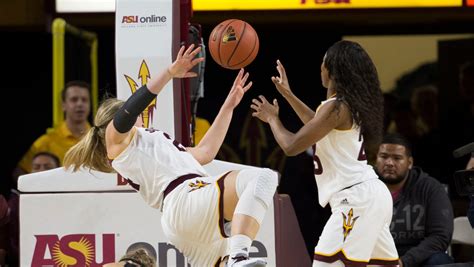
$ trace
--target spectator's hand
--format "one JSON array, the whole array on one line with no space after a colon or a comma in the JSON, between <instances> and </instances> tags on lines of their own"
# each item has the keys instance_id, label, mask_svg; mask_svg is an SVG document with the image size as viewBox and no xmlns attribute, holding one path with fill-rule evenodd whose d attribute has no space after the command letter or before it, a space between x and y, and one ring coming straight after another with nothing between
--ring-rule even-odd
<instances>
[{"instance_id":1,"label":"spectator's hand","mask_svg":"<svg viewBox=\"0 0 474 267\"><path fill-rule=\"evenodd\" d=\"M253 104L252 103L251 107L255 112L252 113L252 116L256 117L263 121L264 122L269 123L269 121L273 118L277 118L278 116L279 111L279 107L276 99L273 100L273 105L268 102L265 97L260 95L259 97L260 99L261 100L255 99L252 100Z\"/></svg>"},{"instance_id":2,"label":"spectator's hand","mask_svg":"<svg viewBox=\"0 0 474 267\"><path fill-rule=\"evenodd\" d=\"M249 76L249 73L245 73L243 68L241 69L238 74L234 81L233 85L223 105L223 107L233 109L239 104L242 99L244 94L249 90L252 85L252 82L246 83Z\"/></svg>"},{"instance_id":3,"label":"spectator's hand","mask_svg":"<svg viewBox=\"0 0 474 267\"><path fill-rule=\"evenodd\" d=\"M169 74L170 74L172 78L183 78L196 77L197 73L190 71L193 67L204 60L204 57L196 58L196 56L201 50L201 46L194 49L194 44L192 44L184 51L185 47L181 46L176 59L172 64L167 70Z\"/></svg>"},{"instance_id":4,"label":"spectator's hand","mask_svg":"<svg viewBox=\"0 0 474 267\"><path fill-rule=\"evenodd\" d=\"M272 76L271 79L277 89L283 97L287 97L292 94L289 84L285 69L284 67L278 59L277 61L277 72L278 70L280 76L274 77L276 76Z\"/></svg>"},{"instance_id":5,"label":"spectator's hand","mask_svg":"<svg viewBox=\"0 0 474 267\"><path fill-rule=\"evenodd\" d=\"M398 260L399 264L399 267L403 267L403 263L401 259Z\"/></svg>"}]
</instances>

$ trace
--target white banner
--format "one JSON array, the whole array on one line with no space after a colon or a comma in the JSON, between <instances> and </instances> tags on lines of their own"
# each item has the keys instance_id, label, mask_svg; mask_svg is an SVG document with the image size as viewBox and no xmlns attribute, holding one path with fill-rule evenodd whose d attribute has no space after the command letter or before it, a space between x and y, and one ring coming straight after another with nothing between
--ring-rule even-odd
<instances>
[{"instance_id":1,"label":"white banner","mask_svg":"<svg viewBox=\"0 0 474 267\"><path fill-rule=\"evenodd\" d=\"M173 246L168 244L161 228L160 211L147 206L137 193L123 192L112 192L108 193L68 193L46 194L22 194L20 198L20 222L21 266L68 266L95 267L117 260L124 255L128 248L137 243L141 243L156 252L158 266L163 267L173 266L180 267L187 267L186 259ZM250 252L252 256L266 259L270 266L276 266L275 253L275 243L274 212L272 207L267 213L260 230Z\"/></svg>"},{"instance_id":2,"label":"white banner","mask_svg":"<svg viewBox=\"0 0 474 267\"><path fill-rule=\"evenodd\" d=\"M172 0L116 0L115 30L116 36L116 62L117 84L117 97L124 100L161 71L172 63L172 21L173 7ZM173 137L175 136L174 119L173 82L169 82L157 98L143 113L143 119L144 127L158 128L168 133Z\"/></svg>"},{"instance_id":3,"label":"white banner","mask_svg":"<svg viewBox=\"0 0 474 267\"><path fill-rule=\"evenodd\" d=\"M64 266L91 267L114 261L124 255L129 247L140 242L156 251L160 267L173 266L186 266L184 257L168 244L162 231L159 211L148 206L136 192L130 192L131 188L127 183L115 174L104 173L83 169L74 173L59 168L52 170L24 175L19 178L18 187L21 192L28 193L20 195L20 244L21 266ZM256 240L253 244L251 255L267 259L269 266L276 266L274 206L268 211ZM256 167L215 160L203 167L211 175L217 175L227 171Z\"/></svg>"}]
</instances>

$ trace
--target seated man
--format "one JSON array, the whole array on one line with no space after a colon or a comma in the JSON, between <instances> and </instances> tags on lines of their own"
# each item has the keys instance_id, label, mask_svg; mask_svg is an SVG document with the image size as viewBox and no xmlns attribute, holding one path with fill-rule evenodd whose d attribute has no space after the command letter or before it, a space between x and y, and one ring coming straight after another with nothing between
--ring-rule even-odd
<instances>
[{"instance_id":1,"label":"seated man","mask_svg":"<svg viewBox=\"0 0 474 267\"><path fill-rule=\"evenodd\" d=\"M380 178L387 186L393 196L393 215L390 229L400 257L400 266L404 267L445 264L452 263L453 259L446 252L451 240L453 232L453 215L452 206L447 193L442 184L422 171L420 167L414 167L411 148L407 140L400 135L392 134L384 137L377 154L376 169Z\"/></svg>"},{"instance_id":2,"label":"seated man","mask_svg":"<svg viewBox=\"0 0 474 267\"><path fill-rule=\"evenodd\" d=\"M58 157L51 153L47 152L40 152L33 156L31 170L32 173L49 170L52 169L60 167L60 162Z\"/></svg>"},{"instance_id":3,"label":"seated man","mask_svg":"<svg viewBox=\"0 0 474 267\"><path fill-rule=\"evenodd\" d=\"M8 226L9 240L10 244L9 253L9 260L11 266L18 266L19 260L19 192L13 188L8 201L8 205L10 210L10 221ZM44 171L60 167L60 163L58 157L48 152L40 152L32 156L32 163L30 167L32 173Z\"/></svg>"},{"instance_id":4,"label":"seated man","mask_svg":"<svg viewBox=\"0 0 474 267\"><path fill-rule=\"evenodd\" d=\"M88 118L90 111L90 87L88 83L81 81L71 81L66 84L65 88L62 92L62 106L65 116L65 120L56 127L48 130L45 134L39 137L33 144L18 164L18 168L15 172L15 178L19 175L32 172L31 167L33 156L40 152L48 152L56 156L59 160L61 165L65 154L69 148L76 144L90 128Z\"/></svg>"}]
</instances>

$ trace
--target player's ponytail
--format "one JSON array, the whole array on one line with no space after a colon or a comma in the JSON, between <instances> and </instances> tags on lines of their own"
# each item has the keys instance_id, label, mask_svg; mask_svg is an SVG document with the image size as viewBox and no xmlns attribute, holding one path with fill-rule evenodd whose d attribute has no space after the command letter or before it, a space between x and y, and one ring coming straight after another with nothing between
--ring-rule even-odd
<instances>
[{"instance_id":1,"label":"player's ponytail","mask_svg":"<svg viewBox=\"0 0 474 267\"><path fill-rule=\"evenodd\" d=\"M113 118L115 114L123 104L123 101L115 99L108 99L102 103L98 110L94 120L94 125L85 135L81 140L66 153L63 164L66 169L72 167L74 172L80 168L83 167L102 172L114 172L108 160L105 142L105 131L108 125Z\"/></svg>"}]
</instances>

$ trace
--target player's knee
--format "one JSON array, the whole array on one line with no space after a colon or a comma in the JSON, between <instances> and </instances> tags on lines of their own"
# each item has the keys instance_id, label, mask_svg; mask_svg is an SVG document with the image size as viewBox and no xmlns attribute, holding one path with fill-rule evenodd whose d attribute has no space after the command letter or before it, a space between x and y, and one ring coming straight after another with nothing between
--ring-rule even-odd
<instances>
[{"instance_id":1,"label":"player's knee","mask_svg":"<svg viewBox=\"0 0 474 267\"><path fill-rule=\"evenodd\" d=\"M278 175L276 171L266 168L260 170L256 178L254 190L254 195L262 201L263 201L266 206L269 207L272 200L278 185Z\"/></svg>"},{"instance_id":2,"label":"player's knee","mask_svg":"<svg viewBox=\"0 0 474 267\"><path fill-rule=\"evenodd\" d=\"M257 169L245 169L240 171L238 175L236 189L239 198L241 197L244 191L249 190L254 197L261 201L264 205L268 207L272 200L276 190L278 183L279 178L278 173L270 169L266 168L261 168Z\"/></svg>"}]
</instances>

